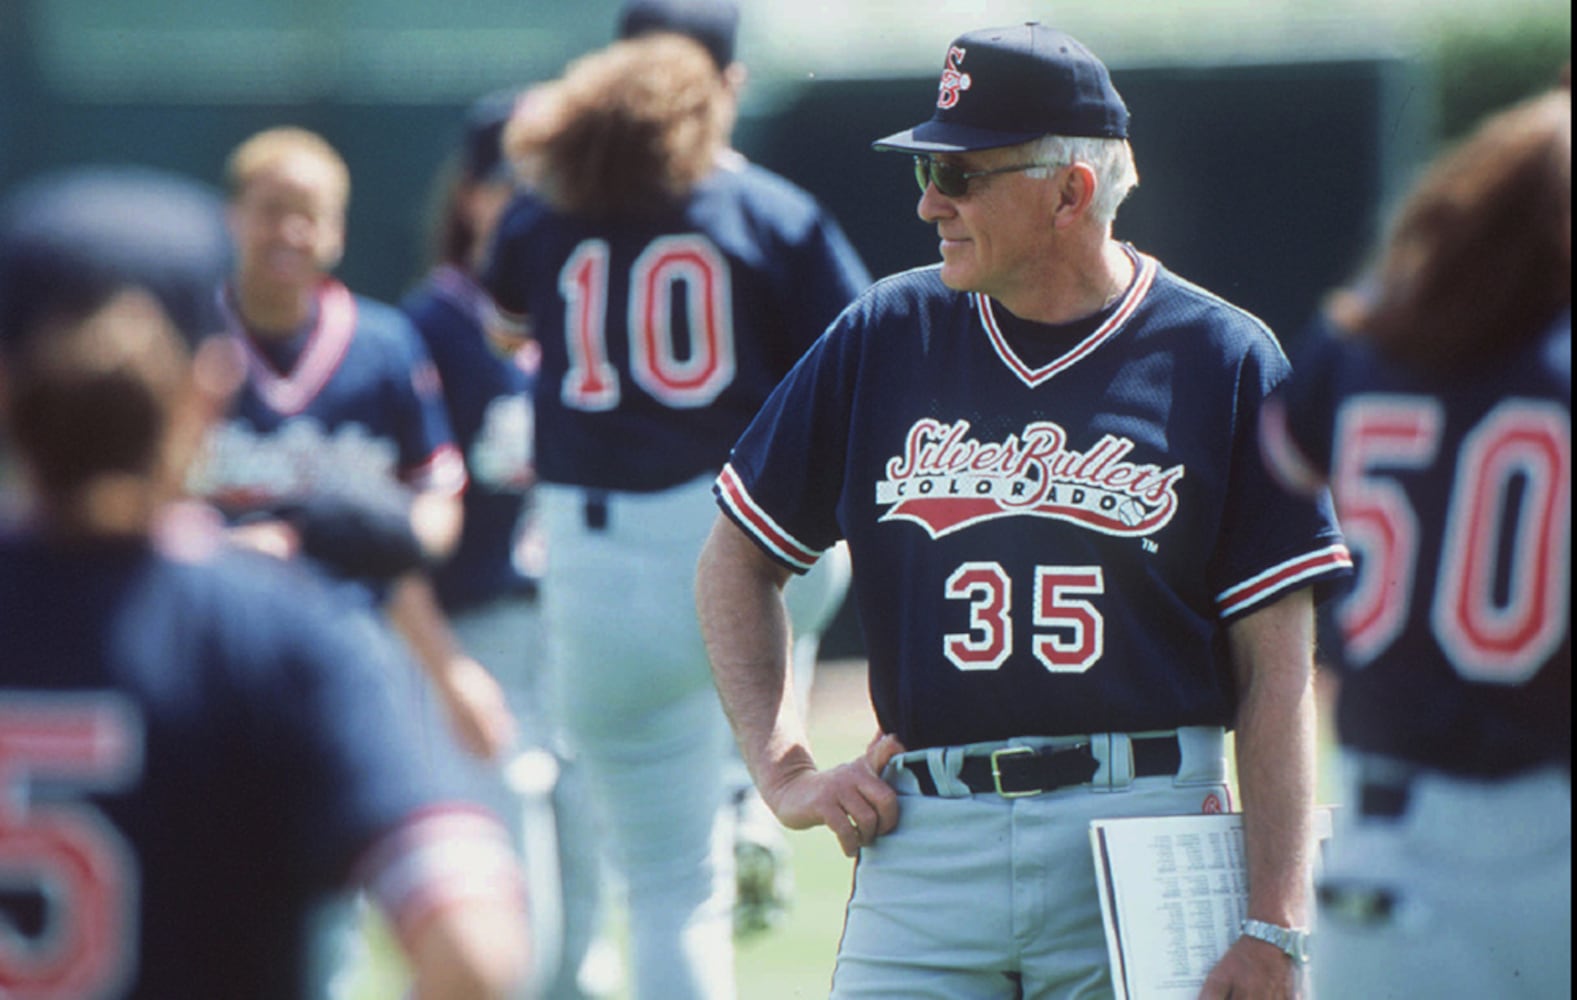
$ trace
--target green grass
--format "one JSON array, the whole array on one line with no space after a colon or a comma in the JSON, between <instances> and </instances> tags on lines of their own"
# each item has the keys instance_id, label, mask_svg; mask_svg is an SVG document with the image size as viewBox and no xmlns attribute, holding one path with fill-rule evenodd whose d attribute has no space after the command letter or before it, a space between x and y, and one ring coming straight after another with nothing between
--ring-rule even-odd
<instances>
[{"instance_id":1,"label":"green grass","mask_svg":"<svg viewBox=\"0 0 1577 1000\"><path fill-rule=\"evenodd\" d=\"M748 1000L806 1000L827 996L852 875L853 862L843 856L834 837L824 829L788 833L794 864L794 905L780 926L739 943L735 953L739 996ZM850 759L863 752L876 727L868 703L862 662L838 661L821 665L812 699L810 731L818 761L827 767ZM405 977L401 960L380 925L368 926L370 962L358 972L350 1000L396 1000L403 995ZM1325 804L1337 802L1332 743L1322 724L1318 800ZM614 993L612 1000L629 1000L627 992Z\"/></svg>"}]
</instances>

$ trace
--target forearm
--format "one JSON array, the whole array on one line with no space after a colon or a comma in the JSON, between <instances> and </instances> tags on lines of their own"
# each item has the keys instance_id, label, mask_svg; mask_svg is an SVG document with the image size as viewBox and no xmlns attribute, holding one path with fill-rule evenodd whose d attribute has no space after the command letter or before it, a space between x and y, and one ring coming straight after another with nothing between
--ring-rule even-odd
<instances>
[{"instance_id":1,"label":"forearm","mask_svg":"<svg viewBox=\"0 0 1577 1000\"><path fill-rule=\"evenodd\" d=\"M412 1000L509 1000L528 979L530 957L528 947L529 935L521 908L491 900L470 901L432 919L409 946L407 957L412 971Z\"/></svg>"},{"instance_id":2,"label":"forearm","mask_svg":"<svg viewBox=\"0 0 1577 1000\"><path fill-rule=\"evenodd\" d=\"M792 693L789 620L781 593L789 572L772 562L726 518L718 519L699 560L696 590L698 615L718 692L750 772L771 805L771 791L799 771L814 769L805 729Z\"/></svg>"},{"instance_id":3,"label":"forearm","mask_svg":"<svg viewBox=\"0 0 1577 1000\"><path fill-rule=\"evenodd\" d=\"M392 622L405 641L445 707L455 738L465 750L483 759L496 759L516 741L516 724L501 686L488 670L464 650L436 596L429 579L421 574L410 574L396 582L390 593L388 612Z\"/></svg>"},{"instance_id":4,"label":"forearm","mask_svg":"<svg viewBox=\"0 0 1577 1000\"><path fill-rule=\"evenodd\" d=\"M1309 593L1304 590L1254 614L1232 629L1232 648L1240 685L1240 704L1236 732L1239 789L1241 793L1249 885L1248 917L1286 927L1307 927L1309 917L1307 893L1310 874L1315 761L1315 704L1312 685L1313 615Z\"/></svg>"},{"instance_id":5,"label":"forearm","mask_svg":"<svg viewBox=\"0 0 1577 1000\"><path fill-rule=\"evenodd\" d=\"M419 666L436 683L443 684L448 665L462 652L426 576L420 573L409 573L396 580L390 589L386 607L388 616L395 629L406 642Z\"/></svg>"}]
</instances>

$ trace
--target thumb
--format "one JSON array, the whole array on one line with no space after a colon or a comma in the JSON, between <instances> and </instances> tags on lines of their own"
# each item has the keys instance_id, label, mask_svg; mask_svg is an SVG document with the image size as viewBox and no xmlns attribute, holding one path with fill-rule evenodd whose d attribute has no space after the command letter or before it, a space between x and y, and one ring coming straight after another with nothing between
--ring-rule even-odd
<instances>
[{"instance_id":1,"label":"thumb","mask_svg":"<svg viewBox=\"0 0 1577 1000\"><path fill-rule=\"evenodd\" d=\"M875 773L880 774L892 757L905 752L905 748L895 735L890 734L878 733L866 750L866 761Z\"/></svg>"}]
</instances>

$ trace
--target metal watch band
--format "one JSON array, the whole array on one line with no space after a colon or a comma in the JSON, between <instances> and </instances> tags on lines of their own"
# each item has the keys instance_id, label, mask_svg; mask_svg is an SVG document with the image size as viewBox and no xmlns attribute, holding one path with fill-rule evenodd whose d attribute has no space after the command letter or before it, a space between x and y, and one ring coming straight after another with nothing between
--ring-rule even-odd
<instances>
[{"instance_id":1,"label":"metal watch band","mask_svg":"<svg viewBox=\"0 0 1577 1000\"><path fill-rule=\"evenodd\" d=\"M1272 944L1284 952L1296 962L1300 964L1307 963L1309 956L1309 935L1306 931L1284 927L1253 919L1247 919L1242 922L1241 931L1244 935Z\"/></svg>"}]
</instances>

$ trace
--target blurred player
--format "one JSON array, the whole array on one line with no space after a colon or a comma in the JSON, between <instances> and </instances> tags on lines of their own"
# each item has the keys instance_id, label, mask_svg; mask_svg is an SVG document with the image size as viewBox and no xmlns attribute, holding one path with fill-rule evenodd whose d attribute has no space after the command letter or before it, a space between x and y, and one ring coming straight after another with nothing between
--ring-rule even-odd
<instances>
[{"instance_id":1,"label":"blurred player","mask_svg":"<svg viewBox=\"0 0 1577 1000\"><path fill-rule=\"evenodd\" d=\"M386 607L448 711L457 740L478 756L495 757L512 738L512 725L502 693L491 676L456 644L421 568L451 551L460 531L464 466L453 442L429 353L403 313L353 293L330 275L341 258L350 181L343 159L320 135L283 126L258 133L235 148L228 162L229 219L237 247L237 264L226 294L232 336L246 359L246 378L227 418L212 432L194 477L194 490L222 509L246 541L279 556L301 556L330 576L351 611L381 615ZM426 696L418 678L404 678L413 706Z\"/></svg>"},{"instance_id":2,"label":"blurred player","mask_svg":"<svg viewBox=\"0 0 1577 1000\"><path fill-rule=\"evenodd\" d=\"M726 777L734 823L734 846L737 891L734 907L735 932L745 938L777 924L786 914L792 895L792 864L783 828L763 803L740 756L732 745ZM733 0L628 0L621 9L617 29L620 38L635 38L662 33L680 34L701 43L712 57L736 101L748 82L748 68L734 56L740 12ZM842 605L850 583L850 565L846 546L839 545L829 551L813 570L792 582L785 593L792 629L795 693L802 710L808 707L822 637ZM869 283L861 265L854 261L849 267L861 267L861 284Z\"/></svg>"},{"instance_id":3,"label":"blurred player","mask_svg":"<svg viewBox=\"0 0 1577 1000\"><path fill-rule=\"evenodd\" d=\"M475 278L498 218L516 188L501 149L501 134L522 95L509 91L487 95L468 109L462 144L442 174L433 246L439 263L400 304L424 339L444 384L444 400L457 445L466 462L469 485L463 499L463 529L454 553L432 571L436 593L462 647L486 666L503 686L527 750L524 756L488 764L481 781L524 850L534 889L530 897L537 971L546 998L580 997L579 972L600 919L597 838L572 763L558 749L544 705L542 637L538 604L540 541L530 510L533 387L536 373L536 343L501 351L486 333L487 297Z\"/></svg>"},{"instance_id":4,"label":"blurred player","mask_svg":"<svg viewBox=\"0 0 1577 1000\"><path fill-rule=\"evenodd\" d=\"M206 423L222 411L240 376L237 357L224 337L217 299L228 252L219 200L192 184L150 171L106 168L55 175L15 192L0 219L0 414L24 468L33 503L29 524L0 538L0 849L6 873L0 946L0 994L32 998L278 998L307 996L308 924L315 905L354 878L389 915L422 998L503 997L525 969L519 878L501 826L428 781L410 733L389 710L388 667L355 627L337 621L316 580L270 559L226 547L215 523L173 504Z\"/></svg>"},{"instance_id":5,"label":"blurred player","mask_svg":"<svg viewBox=\"0 0 1577 1000\"><path fill-rule=\"evenodd\" d=\"M508 320L529 328L543 352L537 400L537 492L548 558L543 597L560 717L606 823L611 857L627 888L634 992L640 998L728 997L733 993L730 899L734 895L724 773L730 740L708 673L692 600L694 566L710 517L709 486L731 443L773 386L867 280L862 266L836 225L810 196L727 149L737 103L720 61L690 37L663 33L616 43L571 65L506 132L506 150L521 163L534 194L516 200L500 225L485 283Z\"/></svg>"},{"instance_id":6,"label":"blurred player","mask_svg":"<svg viewBox=\"0 0 1577 1000\"><path fill-rule=\"evenodd\" d=\"M1265 412L1266 454L1292 485L1307 489L1329 482L1360 566L1355 588L1336 610L1341 635L1336 723L1344 763L1345 805L1321 886L1315 984L1321 997L1543 998L1571 996L1571 730L1570 561L1571 499L1571 99L1563 87L1500 112L1434 164L1405 199L1367 279L1333 297L1327 321L1312 331L1291 383Z\"/></svg>"},{"instance_id":7,"label":"blurred player","mask_svg":"<svg viewBox=\"0 0 1577 1000\"><path fill-rule=\"evenodd\" d=\"M1210 973L1203 997L1286 997L1296 986L1296 938L1305 924L1313 797L1312 587L1350 565L1328 510L1281 494L1259 464L1252 415L1288 366L1264 325L1112 236L1113 216L1136 179L1125 106L1099 59L1068 35L1035 23L967 33L949 45L931 119L875 145L914 154L921 220L937 227L942 263L884 278L843 313L770 398L736 446L716 488L722 511L699 563L699 606L719 690L764 799L791 829L827 825L858 864L833 983L834 997L1045 997L1108 996L1110 972L1088 835L1092 818L1228 810L1224 728L1235 727L1250 891L1244 932ZM860 760L819 771L787 685L781 586L842 537L849 543L880 737Z\"/></svg>"}]
</instances>

